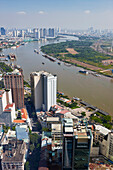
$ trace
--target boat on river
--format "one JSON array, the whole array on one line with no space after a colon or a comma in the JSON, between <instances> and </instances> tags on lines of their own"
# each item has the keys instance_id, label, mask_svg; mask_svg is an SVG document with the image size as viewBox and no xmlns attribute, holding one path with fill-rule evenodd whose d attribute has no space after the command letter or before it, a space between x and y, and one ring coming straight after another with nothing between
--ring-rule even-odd
<instances>
[{"instance_id":1,"label":"boat on river","mask_svg":"<svg viewBox=\"0 0 113 170\"><path fill-rule=\"evenodd\" d=\"M34 52L38 54L39 54L39 51L36 49L34 49Z\"/></svg>"},{"instance_id":2,"label":"boat on river","mask_svg":"<svg viewBox=\"0 0 113 170\"><path fill-rule=\"evenodd\" d=\"M17 58L15 54L11 53L9 55L8 53L8 58L11 60L16 60L16 58Z\"/></svg>"},{"instance_id":3,"label":"boat on river","mask_svg":"<svg viewBox=\"0 0 113 170\"><path fill-rule=\"evenodd\" d=\"M79 70L79 74L80 73L87 75L88 75L88 71L84 70Z\"/></svg>"},{"instance_id":4,"label":"boat on river","mask_svg":"<svg viewBox=\"0 0 113 170\"><path fill-rule=\"evenodd\" d=\"M46 55L41 55L44 57L49 59L50 61L55 62L56 60L49 56L45 54Z\"/></svg>"},{"instance_id":5,"label":"boat on river","mask_svg":"<svg viewBox=\"0 0 113 170\"><path fill-rule=\"evenodd\" d=\"M65 63L63 64L69 67L72 65L69 63Z\"/></svg>"}]
</instances>

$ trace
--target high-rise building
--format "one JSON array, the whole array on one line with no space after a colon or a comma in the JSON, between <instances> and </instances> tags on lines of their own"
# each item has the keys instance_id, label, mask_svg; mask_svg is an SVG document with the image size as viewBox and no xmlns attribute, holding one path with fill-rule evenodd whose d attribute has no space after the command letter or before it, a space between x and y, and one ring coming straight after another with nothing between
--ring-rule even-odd
<instances>
[{"instance_id":1,"label":"high-rise building","mask_svg":"<svg viewBox=\"0 0 113 170\"><path fill-rule=\"evenodd\" d=\"M0 115L5 109L5 108L8 104L12 104L12 99L11 90L0 90Z\"/></svg>"},{"instance_id":2,"label":"high-rise building","mask_svg":"<svg viewBox=\"0 0 113 170\"><path fill-rule=\"evenodd\" d=\"M4 27L1 27L1 35L6 35L6 31Z\"/></svg>"},{"instance_id":3,"label":"high-rise building","mask_svg":"<svg viewBox=\"0 0 113 170\"><path fill-rule=\"evenodd\" d=\"M12 99L11 90L0 90L0 123L3 123L9 126L11 125L13 121L16 117L15 112L15 103L12 103Z\"/></svg>"},{"instance_id":4,"label":"high-rise building","mask_svg":"<svg viewBox=\"0 0 113 170\"><path fill-rule=\"evenodd\" d=\"M33 31L33 37L37 39L40 39L40 30L38 28L34 28Z\"/></svg>"},{"instance_id":5,"label":"high-rise building","mask_svg":"<svg viewBox=\"0 0 113 170\"><path fill-rule=\"evenodd\" d=\"M25 33L25 31L24 30L20 30L20 36L23 37L24 37Z\"/></svg>"},{"instance_id":6,"label":"high-rise building","mask_svg":"<svg viewBox=\"0 0 113 170\"><path fill-rule=\"evenodd\" d=\"M47 29L45 27L43 30L43 37L45 38L47 35Z\"/></svg>"},{"instance_id":7,"label":"high-rise building","mask_svg":"<svg viewBox=\"0 0 113 170\"><path fill-rule=\"evenodd\" d=\"M92 135L90 130L84 125L79 125L73 126L73 122L72 119L64 119L63 122L63 153L62 160L63 158L62 165L62 169L65 170L75 170L73 169L80 170L88 170L89 164L90 153L91 143Z\"/></svg>"},{"instance_id":8,"label":"high-rise building","mask_svg":"<svg viewBox=\"0 0 113 170\"><path fill-rule=\"evenodd\" d=\"M40 28L40 38L43 38L43 30L44 29Z\"/></svg>"},{"instance_id":9,"label":"high-rise building","mask_svg":"<svg viewBox=\"0 0 113 170\"><path fill-rule=\"evenodd\" d=\"M13 30L13 37L17 37L17 31L15 30Z\"/></svg>"},{"instance_id":10,"label":"high-rise building","mask_svg":"<svg viewBox=\"0 0 113 170\"><path fill-rule=\"evenodd\" d=\"M49 37L55 37L55 29L53 28L49 28Z\"/></svg>"},{"instance_id":11,"label":"high-rise building","mask_svg":"<svg viewBox=\"0 0 113 170\"><path fill-rule=\"evenodd\" d=\"M12 72L6 73L4 76L4 84L6 89L11 89L12 95L12 99L15 104L15 107L19 109L24 107L24 89L23 78L23 74L18 70L16 69Z\"/></svg>"},{"instance_id":12,"label":"high-rise building","mask_svg":"<svg viewBox=\"0 0 113 170\"><path fill-rule=\"evenodd\" d=\"M41 72L35 72L31 73L31 84L32 100L33 101L35 108L35 110L41 110L41 109L45 111L48 111L52 105L56 105L56 100L57 84L57 76L55 75L53 75L44 71L39 71Z\"/></svg>"}]
</instances>

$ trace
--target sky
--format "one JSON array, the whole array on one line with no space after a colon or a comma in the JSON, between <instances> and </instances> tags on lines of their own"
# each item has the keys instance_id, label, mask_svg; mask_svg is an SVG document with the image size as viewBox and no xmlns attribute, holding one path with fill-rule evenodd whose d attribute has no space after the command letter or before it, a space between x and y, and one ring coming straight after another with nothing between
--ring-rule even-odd
<instances>
[{"instance_id":1,"label":"sky","mask_svg":"<svg viewBox=\"0 0 113 170\"><path fill-rule=\"evenodd\" d=\"M82 29L86 29L90 27L94 27L96 29L113 29L113 0L0 0L0 27L2 26L6 28L24 28L45 27L60 27L66 29L75 29L73 30Z\"/></svg>"}]
</instances>

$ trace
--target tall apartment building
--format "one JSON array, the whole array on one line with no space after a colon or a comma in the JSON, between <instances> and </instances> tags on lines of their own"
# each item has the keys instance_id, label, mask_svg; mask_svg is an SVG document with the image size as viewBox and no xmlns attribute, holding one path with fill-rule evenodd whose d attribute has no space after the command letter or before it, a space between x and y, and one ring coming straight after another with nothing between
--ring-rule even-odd
<instances>
[{"instance_id":1,"label":"tall apartment building","mask_svg":"<svg viewBox=\"0 0 113 170\"><path fill-rule=\"evenodd\" d=\"M45 111L48 111L52 105L56 105L56 100L57 84L57 76L55 75L53 75L44 71L39 71L41 72L32 72L30 76L31 76L31 86L32 100L34 104L35 108L35 110L41 110L41 109Z\"/></svg>"},{"instance_id":2,"label":"tall apartment building","mask_svg":"<svg viewBox=\"0 0 113 170\"><path fill-rule=\"evenodd\" d=\"M49 30L49 37L55 37L55 29L53 28L49 28L48 32Z\"/></svg>"},{"instance_id":3,"label":"tall apartment building","mask_svg":"<svg viewBox=\"0 0 113 170\"><path fill-rule=\"evenodd\" d=\"M43 30L43 37L45 38L47 35L47 29L45 27Z\"/></svg>"},{"instance_id":4,"label":"tall apartment building","mask_svg":"<svg viewBox=\"0 0 113 170\"><path fill-rule=\"evenodd\" d=\"M4 27L1 27L1 35L6 35L6 31Z\"/></svg>"},{"instance_id":5,"label":"tall apartment building","mask_svg":"<svg viewBox=\"0 0 113 170\"><path fill-rule=\"evenodd\" d=\"M40 38L43 38L43 30L44 29L40 28Z\"/></svg>"},{"instance_id":6,"label":"tall apartment building","mask_svg":"<svg viewBox=\"0 0 113 170\"><path fill-rule=\"evenodd\" d=\"M62 164L62 169L65 170L88 170L89 164L90 153L91 141L92 135L90 130L85 127L87 126L83 125L79 125L74 126L73 123L72 119L64 119L63 122L63 147Z\"/></svg>"},{"instance_id":7,"label":"tall apartment building","mask_svg":"<svg viewBox=\"0 0 113 170\"><path fill-rule=\"evenodd\" d=\"M34 36L33 34L34 38L39 39L40 39L40 30L38 28L34 28L33 31Z\"/></svg>"},{"instance_id":8,"label":"tall apartment building","mask_svg":"<svg viewBox=\"0 0 113 170\"><path fill-rule=\"evenodd\" d=\"M12 72L6 73L4 76L4 84L6 89L11 89L12 95L12 99L15 104L16 110L17 108L19 109L24 107L24 92L23 75L19 70L16 69Z\"/></svg>"},{"instance_id":9,"label":"tall apartment building","mask_svg":"<svg viewBox=\"0 0 113 170\"><path fill-rule=\"evenodd\" d=\"M4 111L5 107L9 104L12 104L12 99L11 90L0 90L0 114Z\"/></svg>"}]
</instances>

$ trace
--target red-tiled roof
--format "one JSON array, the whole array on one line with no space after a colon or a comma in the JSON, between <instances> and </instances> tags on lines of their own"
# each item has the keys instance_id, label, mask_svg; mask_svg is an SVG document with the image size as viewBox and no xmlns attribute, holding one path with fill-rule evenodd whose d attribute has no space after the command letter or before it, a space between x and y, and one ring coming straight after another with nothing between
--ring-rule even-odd
<instances>
[{"instance_id":1,"label":"red-tiled roof","mask_svg":"<svg viewBox=\"0 0 113 170\"><path fill-rule=\"evenodd\" d=\"M58 105L55 105L55 108L58 109L62 109L62 107Z\"/></svg>"},{"instance_id":2,"label":"red-tiled roof","mask_svg":"<svg viewBox=\"0 0 113 170\"><path fill-rule=\"evenodd\" d=\"M60 112L61 114L65 114L65 113L69 112L69 111L65 109L66 110L61 110Z\"/></svg>"},{"instance_id":3,"label":"red-tiled roof","mask_svg":"<svg viewBox=\"0 0 113 170\"><path fill-rule=\"evenodd\" d=\"M22 119L27 119L28 117L27 110L24 108L21 109Z\"/></svg>"},{"instance_id":4,"label":"red-tiled roof","mask_svg":"<svg viewBox=\"0 0 113 170\"><path fill-rule=\"evenodd\" d=\"M11 110L10 107L13 107L14 103L10 104L9 104L5 107L4 111L10 111Z\"/></svg>"},{"instance_id":5,"label":"red-tiled roof","mask_svg":"<svg viewBox=\"0 0 113 170\"><path fill-rule=\"evenodd\" d=\"M23 120L17 119L12 121L15 123L24 123L26 121Z\"/></svg>"}]
</instances>

